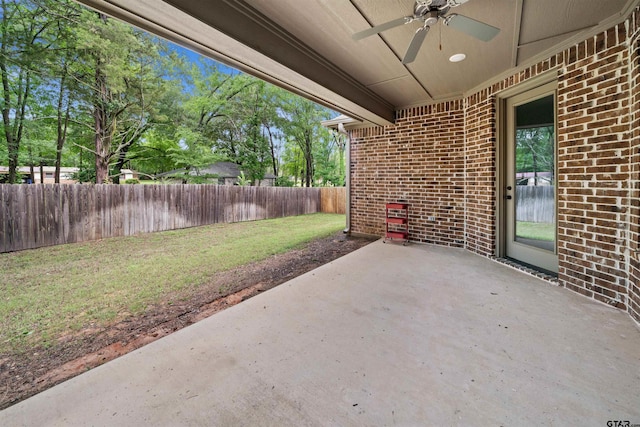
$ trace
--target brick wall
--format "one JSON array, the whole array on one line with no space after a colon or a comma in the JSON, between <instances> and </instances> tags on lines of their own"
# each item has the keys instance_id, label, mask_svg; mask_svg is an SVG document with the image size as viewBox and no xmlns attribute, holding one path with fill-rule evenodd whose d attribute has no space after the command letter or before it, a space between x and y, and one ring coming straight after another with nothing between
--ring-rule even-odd
<instances>
[{"instance_id":1,"label":"brick wall","mask_svg":"<svg viewBox=\"0 0 640 427\"><path fill-rule=\"evenodd\" d=\"M352 231L382 235L384 231L384 202L402 199L410 202L410 240L463 247L488 257L496 254L496 96L505 90L546 72L556 73L558 84L558 224L559 284L577 292L628 311L640 321L640 257L639 250L640 145L639 44L638 25L640 13L637 8L627 21L513 75L463 99L399 111L396 126L356 130L351 134L352 212ZM427 221L428 216L436 216L436 222Z\"/></svg>"},{"instance_id":2,"label":"brick wall","mask_svg":"<svg viewBox=\"0 0 640 427\"><path fill-rule=\"evenodd\" d=\"M631 149L631 155L630 206L629 237L630 241L629 254L629 313L640 323L640 10L637 10L631 21L631 33L633 34L630 45L631 52L630 59L630 66L632 102L632 118L631 127L633 131Z\"/></svg>"},{"instance_id":3,"label":"brick wall","mask_svg":"<svg viewBox=\"0 0 640 427\"><path fill-rule=\"evenodd\" d=\"M410 240L415 241L462 247L464 238L463 232L464 216L464 113L461 101L450 102L399 111L395 126L356 130L352 133L351 156L351 210L352 231L360 233L383 235L385 226L385 203L402 200L409 203ZM430 221L428 217L435 217L435 221Z\"/></svg>"},{"instance_id":4,"label":"brick wall","mask_svg":"<svg viewBox=\"0 0 640 427\"><path fill-rule=\"evenodd\" d=\"M491 88L466 98L465 121L466 134L465 143L465 167L466 171L465 188L466 216L465 247L474 252L487 256L494 255L496 250L496 185L496 116L495 99Z\"/></svg>"},{"instance_id":5,"label":"brick wall","mask_svg":"<svg viewBox=\"0 0 640 427\"><path fill-rule=\"evenodd\" d=\"M557 55L526 69L465 98L465 125L466 135L465 140L466 182L465 200L466 204L465 229L465 247L472 251L485 256L496 256L496 188L497 174L496 143L497 139L496 120L496 95L532 78L548 72L557 66L558 58Z\"/></svg>"},{"instance_id":6,"label":"brick wall","mask_svg":"<svg viewBox=\"0 0 640 427\"><path fill-rule=\"evenodd\" d=\"M626 253L628 246L629 185L630 181L629 161L631 154L629 50L625 45L628 38L626 26L622 24L583 42L565 52L558 83L558 227L559 279L564 286L587 296L625 309L628 279Z\"/></svg>"}]
</instances>

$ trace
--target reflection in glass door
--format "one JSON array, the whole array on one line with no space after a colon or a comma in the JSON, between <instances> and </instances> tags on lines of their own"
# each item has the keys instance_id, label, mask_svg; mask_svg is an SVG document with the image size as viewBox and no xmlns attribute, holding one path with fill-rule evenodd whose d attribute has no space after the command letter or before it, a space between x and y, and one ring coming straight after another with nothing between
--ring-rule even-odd
<instances>
[{"instance_id":1,"label":"reflection in glass door","mask_svg":"<svg viewBox=\"0 0 640 427\"><path fill-rule=\"evenodd\" d=\"M556 167L555 154L556 150L555 119L555 92L553 86L547 85L508 99L507 104L507 173L505 194L506 202L506 256L553 272L557 272L556 233Z\"/></svg>"}]
</instances>

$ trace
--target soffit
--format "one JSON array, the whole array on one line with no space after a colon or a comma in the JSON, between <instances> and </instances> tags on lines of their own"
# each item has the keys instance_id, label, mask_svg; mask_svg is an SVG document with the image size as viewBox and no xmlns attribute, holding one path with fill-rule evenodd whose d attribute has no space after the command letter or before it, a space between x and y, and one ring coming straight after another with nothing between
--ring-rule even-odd
<instances>
[{"instance_id":1,"label":"soffit","mask_svg":"<svg viewBox=\"0 0 640 427\"><path fill-rule=\"evenodd\" d=\"M219 60L301 94L350 116L380 124L392 122L394 109L458 96L579 34L586 33L599 23L616 16L637 0L472 0L450 11L499 27L501 31L492 41L482 42L438 22L430 31L415 61L407 66L400 61L419 23L414 22L359 41L352 40L353 33L412 13L414 0L213 0L206 2L195 0L81 0L81 2L114 15ZM447 61L453 53L465 53L468 57L460 64Z\"/></svg>"},{"instance_id":2,"label":"soffit","mask_svg":"<svg viewBox=\"0 0 640 427\"><path fill-rule=\"evenodd\" d=\"M564 1L552 0L527 0L523 2L522 14L523 18L520 27L520 34L518 43L519 49L518 61L523 62L539 53L581 32L596 26L606 19L620 14L629 0L568 0Z\"/></svg>"}]
</instances>

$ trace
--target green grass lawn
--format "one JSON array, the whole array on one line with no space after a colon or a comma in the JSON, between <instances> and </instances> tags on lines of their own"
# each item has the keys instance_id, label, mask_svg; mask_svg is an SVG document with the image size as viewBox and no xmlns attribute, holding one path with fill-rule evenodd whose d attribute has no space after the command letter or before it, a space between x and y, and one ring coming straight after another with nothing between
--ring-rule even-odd
<instances>
[{"instance_id":1,"label":"green grass lawn","mask_svg":"<svg viewBox=\"0 0 640 427\"><path fill-rule=\"evenodd\" d=\"M551 241L555 241L555 224L551 223L540 223L517 221L516 224L516 233L518 237L538 240Z\"/></svg>"},{"instance_id":2,"label":"green grass lawn","mask_svg":"<svg viewBox=\"0 0 640 427\"><path fill-rule=\"evenodd\" d=\"M0 354L23 350L31 346L49 345L61 334L91 325L100 326L131 314L141 314L149 305L159 301L168 294L177 298L208 282L213 274L288 251L314 239L328 236L345 227L345 216L336 214L313 214L287 218L230 224L222 224L179 230L50 247L0 255Z\"/></svg>"}]
</instances>

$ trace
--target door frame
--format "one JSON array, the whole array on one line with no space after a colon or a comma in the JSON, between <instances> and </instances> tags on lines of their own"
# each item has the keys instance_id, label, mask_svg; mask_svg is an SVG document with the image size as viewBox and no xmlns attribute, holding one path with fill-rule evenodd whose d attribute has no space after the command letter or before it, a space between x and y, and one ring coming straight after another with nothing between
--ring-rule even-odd
<instances>
[{"instance_id":1,"label":"door frame","mask_svg":"<svg viewBox=\"0 0 640 427\"><path fill-rule=\"evenodd\" d=\"M496 209L495 213L496 217L495 231L496 241L496 257L506 257L507 251L506 239L507 215L506 191L507 173L507 144L509 140L507 130L508 126L507 117L507 99L520 95L545 85L553 84L556 91L555 119L556 147L555 161L556 165L556 198L558 189L557 158L557 72L552 71L528 80L504 91L496 95L496 143L495 147L496 157ZM557 220L557 200L556 200L556 222ZM556 238L556 248L558 243Z\"/></svg>"}]
</instances>

